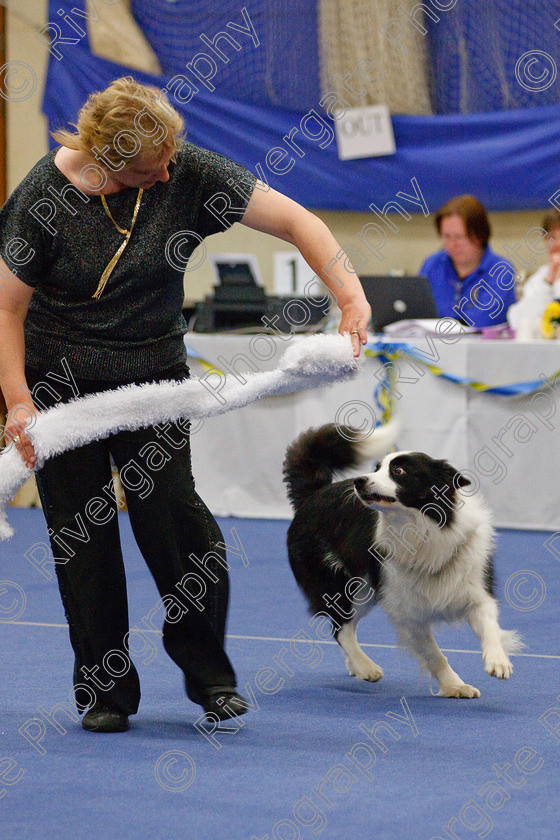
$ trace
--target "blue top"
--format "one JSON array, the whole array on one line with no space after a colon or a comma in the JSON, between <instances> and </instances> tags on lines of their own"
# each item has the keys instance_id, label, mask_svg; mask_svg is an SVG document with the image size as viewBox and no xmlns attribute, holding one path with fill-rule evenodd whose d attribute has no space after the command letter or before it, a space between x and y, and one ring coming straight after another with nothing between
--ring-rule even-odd
<instances>
[{"instance_id":1,"label":"blue top","mask_svg":"<svg viewBox=\"0 0 560 840\"><path fill-rule=\"evenodd\" d=\"M515 292L515 282L516 272L510 262L494 253L487 246L478 266L471 274L461 280L458 276L451 259L444 250L427 257L419 272L429 279L438 311L440 317L453 317L471 327L484 327L506 322L506 314L508 307L516 301Z\"/></svg>"}]
</instances>

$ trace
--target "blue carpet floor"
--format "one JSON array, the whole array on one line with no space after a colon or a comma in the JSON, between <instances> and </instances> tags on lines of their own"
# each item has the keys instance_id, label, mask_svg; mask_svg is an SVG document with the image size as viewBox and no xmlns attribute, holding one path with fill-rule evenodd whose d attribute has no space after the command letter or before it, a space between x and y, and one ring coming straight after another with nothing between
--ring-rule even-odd
<instances>
[{"instance_id":1,"label":"blue carpet floor","mask_svg":"<svg viewBox=\"0 0 560 840\"><path fill-rule=\"evenodd\" d=\"M506 683L485 675L476 639L468 629L444 629L437 636L455 670L482 691L480 700L448 700L431 696L429 682L410 658L395 648L395 633L378 609L361 622L360 638L368 654L383 667L386 676L377 684L360 683L347 675L338 645L320 640L289 570L285 546L286 522L220 519L226 543L238 549L230 554L232 589L227 648L236 668L242 693L252 701L254 711L219 731L197 725L201 710L184 697L180 673L166 656L155 631L138 638L135 659L142 682L142 704L127 733L109 736L86 733L71 717L75 712L69 699L72 656L55 580L47 578L28 558L40 559L46 532L40 511L9 509L9 517L17 532L12 541L0 545L1 696L0 739L0 837L21 840L160 840L234 838L241 840L296 840L317 837L334 840L374 837L383 840L488 837L498 840L551 840L558 836L560 724L559 541L545 533L502 531L498 539L497 564L502 627L519 629L528 647L514 659L514 675ZM132 625L149 628L145 620L158 603L158 594L131 537L127 516L122 514Z\"/></svg>"}]
</instances>

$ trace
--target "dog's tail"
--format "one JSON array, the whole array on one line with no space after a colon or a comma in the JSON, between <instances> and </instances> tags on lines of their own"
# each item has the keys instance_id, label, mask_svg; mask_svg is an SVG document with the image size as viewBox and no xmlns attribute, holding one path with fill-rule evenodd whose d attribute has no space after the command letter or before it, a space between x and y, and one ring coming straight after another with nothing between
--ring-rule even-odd
<instances>
[{"instance_id":1,"label":"dog's tail","mask_svg":"<svg viewBox=\"0 0 560 840\"><path fill-rule=\"evenodd\" d=\"M524 649L526 646L517 630L504 630L500 628L500 633L502 644L507 654L514 654Z\"/></svg>"},{"instance_id":2,"label":"dog's tail","mask_svg":"<svg viewBox=\"0 0 560 840\"><path fill-rule=\"evenodd\" d=\"M288 488L288 496L295 510L314 493L332 482L334 473L352 468L369 458L374 459L386 454L395 441L399 430L399 424L394 419L388 423L378 427L367 435L350 427L330 424L310 429L302 434L288 447L284 464L284 479Z\"/></svg>"}]
</instances>

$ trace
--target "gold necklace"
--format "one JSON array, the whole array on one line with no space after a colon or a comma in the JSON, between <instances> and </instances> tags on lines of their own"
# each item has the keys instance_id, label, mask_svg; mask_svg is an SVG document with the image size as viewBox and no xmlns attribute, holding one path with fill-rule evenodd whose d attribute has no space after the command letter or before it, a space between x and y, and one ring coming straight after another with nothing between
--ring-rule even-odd
<instances>
[{"instance_id":1,"label":"gold necklace","mask_svg":"<svg viewBox=\"0 0 560 840\"><path fill-rule=\"evenodd\" d=\"M100 298L108 280L113 270L125 249L130 239L136 220L141 202L143 193L143 188L139 188L138 194L129 230L121 228L117 223L113 217L106 201L105 195L101 194L101 200L105 211L117 229L125 238L123 242L104 270L96 290L92 297L96 299Z\"/></svg>"}]
</instances>

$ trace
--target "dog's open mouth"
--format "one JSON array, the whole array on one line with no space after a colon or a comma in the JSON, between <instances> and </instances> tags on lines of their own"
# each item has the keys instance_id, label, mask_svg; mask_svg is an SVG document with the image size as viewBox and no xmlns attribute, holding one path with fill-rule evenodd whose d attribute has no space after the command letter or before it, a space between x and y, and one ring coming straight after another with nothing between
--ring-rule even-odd
<instances>
[{"instance_id":1,"label":"dog's open mouth","mask_svg":"<svg viewBox=\"0 0 560 840\"><path fill-rule=\"evenodd\" d=\"M387 496L371 491L356 491L357 494L361 501L367 504L370 503L384 503L391 504L396 502L396 498Z\"/></svg>"}]
</instances>

